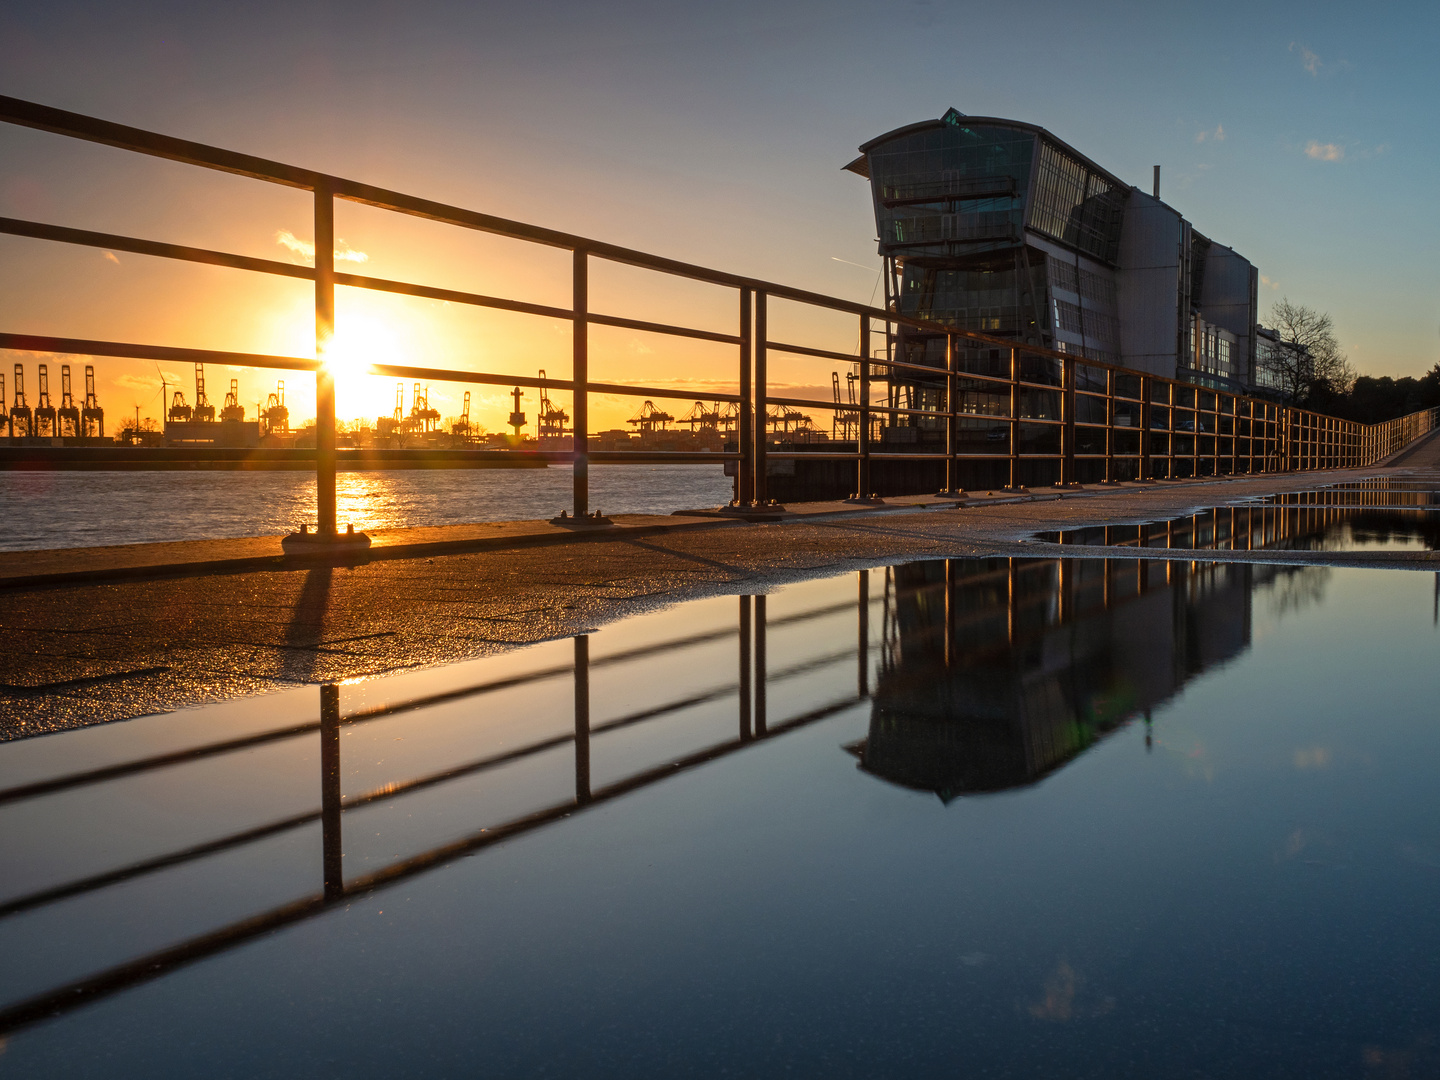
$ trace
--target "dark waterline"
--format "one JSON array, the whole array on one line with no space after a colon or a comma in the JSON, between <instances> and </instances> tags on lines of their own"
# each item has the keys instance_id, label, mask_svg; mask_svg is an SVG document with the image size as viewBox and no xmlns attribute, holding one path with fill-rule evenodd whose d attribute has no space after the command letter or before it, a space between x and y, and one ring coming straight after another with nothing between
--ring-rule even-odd
<instances>
[{"instance_id":1,"label":"dark waterline","mask_svg":"<svg viewBox=\"0 0 1440 1080\"><path fill-rule=\"evenodd\" d=\"M0 745L0 950L0 1025L11 1028L1 1064L24 1076L554 1075L1341 1076L1433 1074L1437 1066L1440 849L1435 615L1429 574L1151 561L949 560L791 585L768 596L702 600L500 657ZM116 767L239 739L248 744L159 767ZM26 1027L17 1007L47 1003ZM100 768L107 780L64 780Z\"/></svg>"}]
</instances>

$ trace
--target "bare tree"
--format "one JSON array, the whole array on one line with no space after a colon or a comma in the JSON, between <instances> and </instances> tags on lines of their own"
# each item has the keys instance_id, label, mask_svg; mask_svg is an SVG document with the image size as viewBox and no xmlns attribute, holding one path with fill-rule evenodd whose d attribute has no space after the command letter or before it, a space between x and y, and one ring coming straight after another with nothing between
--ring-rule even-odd
<instances>
[{"instance_id":1,"label":"bare tree","mask_svg":"<svg viewBox=\"0 0 1440 1080\"><path fill-rule=\"evenodd\" d=\"M1334 333L1333 322L1328 314L1289 301L1287 297L1273 304L1269 315L1272 328L1278 333L1279 345L1269 355L1266 365L1288 404L1301 402L1322 386L1337 394L1347 394L1354 384L1355 374Z\"/></svg>"}]
</instances>

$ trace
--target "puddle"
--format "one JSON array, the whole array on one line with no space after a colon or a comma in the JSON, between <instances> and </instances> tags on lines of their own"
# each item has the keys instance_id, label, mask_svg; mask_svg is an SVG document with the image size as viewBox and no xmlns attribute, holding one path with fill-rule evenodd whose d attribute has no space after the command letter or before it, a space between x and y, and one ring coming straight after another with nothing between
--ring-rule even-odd
<instances>
[{"instance_id":1,"label":"puddle","mask_svg":"<svg viewBox=\"0 0 1440 1080\"><path fill-rule=\"evenodd\" d=\"M1034 539L1057 544L1211 551L1248 551L1271 550L1348 552L1369 551L1433 551L1440 547L1440 503L1422 502L1438 495L1428 491L1382 493L1388 504L1379 506L1346 500L1365 498L1366 492L1301 492L1241 505L1214 508L1164 521L1139 524L1089 527L1036 533ZM1412 495L1416 501L1407 505L1401 500Z\"/></svg>"},{"instance_id":2,"label":"puddle","mask_svg":"<svg viewBox=\"0 0 1440 1080\"><path fill-rule=\"evenodd\" d=\"M454 1075L902 1074L1051 1075L1157 1075L1359 1075L1379 1053L1433 1072L1440 992L1434 898L1440 887L1440 726L1434 722L1439 609L1429 574L1247 564L1041 559L920 562L788 586L767 596L703 599L499 657L0 744L0 1064L23 1076ZM1250 507L1251 524L1338 508Z\"/></svg>"}]
</instances>

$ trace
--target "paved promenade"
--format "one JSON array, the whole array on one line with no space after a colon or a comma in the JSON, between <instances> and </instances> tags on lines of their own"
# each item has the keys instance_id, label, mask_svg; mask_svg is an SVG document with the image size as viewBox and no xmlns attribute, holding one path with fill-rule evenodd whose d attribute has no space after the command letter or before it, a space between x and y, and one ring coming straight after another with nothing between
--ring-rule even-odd
<instances>
[{"instance_id":1,"label":"paved promenade","mask_svg":"<svg viewBox=\"0 0 1440 1080\"><path fill-rule=\"evenodd\" d=\"M1388 468L1035 492L1023 497L973 491L965 502L906 498L872 509L836 503L795 507L780 521L744 522L708 516L616 517L616 528L581 535L537 521L377 533L369 561L352 567L286 562L277 537L0 555L0 628L8 645L0 656L0 740L300 684L351 678L473 657L540 640L579 633L639 610L707 594L765 590L786 581L909 559L979 556L1105 555L1106 549L1062 548L1029 540L1036 531L1088 525L1160 520L1252 497L1381 475L1440 480L1440 440L1431 440ZM1184 558L1364 564L1437 570L1440 560L1427 553L1185 553ZM1108 552L1134 558L1134 548Z\"/></svg>"}]
</instances>

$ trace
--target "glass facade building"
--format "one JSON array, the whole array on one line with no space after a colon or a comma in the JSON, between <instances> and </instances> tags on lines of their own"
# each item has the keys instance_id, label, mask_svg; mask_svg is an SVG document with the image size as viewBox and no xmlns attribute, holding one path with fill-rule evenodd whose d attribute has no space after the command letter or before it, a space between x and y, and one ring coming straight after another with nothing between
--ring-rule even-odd
<instances>
[{"instance_id":1,"label":"glass facade building","mask_svg":"<svg viewBox=\"0 0 1440 1080\"><path fill-rule=\"evenodd\" d=\"M1251 381L1254 350L1254 268L1229 248L1212 244L1160 200L1125 183L1038 126L1005 119L968 117L951 108L939 119L908 125L869 141L846 168L870 180L889 309L928 321L1160 374L1244 389ZM899 360L938 367L944 366L944 336L904 330L887 344ZM940 392L924 377L909 380L894 396L912 407ZM1205 325L1197 347L1197 315Z\"/></svg>"}]
</instances>

